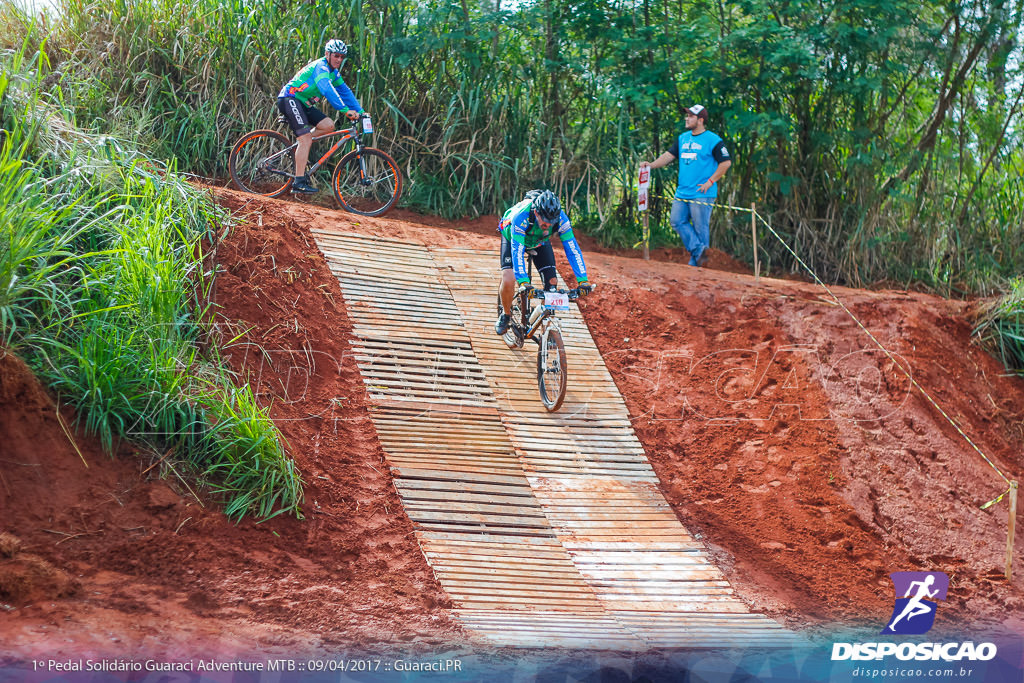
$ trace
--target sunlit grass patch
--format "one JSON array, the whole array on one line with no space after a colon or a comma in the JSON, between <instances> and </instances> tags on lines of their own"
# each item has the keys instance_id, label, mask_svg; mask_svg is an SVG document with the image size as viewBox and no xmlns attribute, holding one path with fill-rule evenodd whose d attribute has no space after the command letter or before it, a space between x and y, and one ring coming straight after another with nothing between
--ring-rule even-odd
<instances>
[{"instance_id":1,"label":"sunlit grass patch","mask_svg":"<svg viewBox=\"0 0 1024 683\"><path fill-rule=\"evenodd\" d=\"M45 59L40 53L30 61L10 53L2 58L5 76L0 81L0 120L5 131L0 147L0 341L19 354L110 452L126 439L164 462L191 489L179 465L184 463L225 502L226 513L236 518L248 514L263 518L286 512L300 514L301 478L276 427L245 384L241 386L210 345L206 327L211 273L204 271L202 241L212 241L228 215L207 196L182 180L174 171L111 139L75 131L59 101L41 100L38 87Z\"/></svg>"}]
</instances>

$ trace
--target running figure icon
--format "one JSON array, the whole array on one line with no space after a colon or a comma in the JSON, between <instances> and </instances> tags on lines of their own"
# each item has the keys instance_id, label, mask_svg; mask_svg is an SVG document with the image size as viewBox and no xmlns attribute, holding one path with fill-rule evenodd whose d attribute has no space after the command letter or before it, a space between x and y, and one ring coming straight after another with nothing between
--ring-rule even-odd
<instances>
[{"instance_id":1,"label":"running figure icon","mask_svg":"<svg viewBox=\"0 0 1024 683\"><path fill-rule=\"evenodd\" d=\"M895 632L895 625L905 617L908 621L914 617L929 613L935 609L934 604L930 605L922 603L923 598L927 597L932 598L938 593L938 589L932 590L928 588L934 584L934 575L929 574L924 581L915 581L910 584L911 591L917 586L917 593L911 598L901 613L889 624L888 629Z\"/></svg>"},{"instance_id":2,"label":"running figure icon","mask_svg":"<svg viewBox=\"0 0 1024 683\"><path fill-rule=\"evenodd\" d=\"M890 576L893 581L896 597L892 616L882 634L921 634L930 630L934 622L938 601L945 600L949 579L944 572L894 572Z\"/></svg>"}]
</instances>

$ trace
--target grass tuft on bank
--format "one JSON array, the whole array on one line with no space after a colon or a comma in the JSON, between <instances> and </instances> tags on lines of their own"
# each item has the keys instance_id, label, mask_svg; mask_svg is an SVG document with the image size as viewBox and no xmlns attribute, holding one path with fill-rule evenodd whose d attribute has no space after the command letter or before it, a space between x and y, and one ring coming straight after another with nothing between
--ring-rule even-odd
<instances>
[{"instance_id":1,"label":"grass tuft on bank","mask_svg":"<svg viewBox=\"0 0 1024 683\"><path fill-rule=\"evenodd\" d=\"M1007 369L1024 377L1024 278L1017 278L1010 283L1009 290L1005 295L996 300L983 311L975 331L1003 362Z\"/></svg>"},{"instance_id":2,"label":"grass tuft on bank","mask_svg":"<svg viewBox=\"0 0 1024 683\"><path fill-rule=\"evenodd\" d=\"M227 213L175 172L115 139L79 131L60 98L47 95L39 84L49 70L44 44L31 54L27 45L21 50L0 54L0 227L0 343L22 356L63 403L74 408L82 425L112 453L122 441L132 442L179 477L185 487L196 478L223 499L228 516L268 518L283 513L301 515L302 480L279 432L248 386L241 384L218 355L211 331L208 296L214 275L203 250L227 224Z\"/></svg>"}]
</instances>

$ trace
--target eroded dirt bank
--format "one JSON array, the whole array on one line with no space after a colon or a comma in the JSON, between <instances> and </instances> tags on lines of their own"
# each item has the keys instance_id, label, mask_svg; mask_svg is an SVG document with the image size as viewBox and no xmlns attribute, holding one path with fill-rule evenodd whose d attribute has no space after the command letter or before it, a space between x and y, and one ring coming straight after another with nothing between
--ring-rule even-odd
<instances>
[{"instance_id":1,"label":"eroded dirt bank","mask_svg":"<svg viewBox=\"0 0 1024 683\"><path fill-rule=\"evenodd\" d=\"M172 477L162 482L127 449L111 460L88 437L74 436L89 466L85 466L56 421L53 404L20 361L9 355L3 359L0 392L2 529L20 539L21 552L12 559L0 559L0 570L28 557L47 562L60 579L51 587L39 581L15 594L0 594L7 607L0 623L0 639L6 652L59 654L64 651L185 654L306 651L337 647L423 646L461 642L462 636L445 609L447 603L421 553L383 462L383 454L362 400L362 382L348 349L349 328L338 284L300 226L285 216L271 221L232 196L225 197L244 221L217 245L216 260L220 267L215 287L221 338L238 338L224 354L236 370L250 382L282 431L306 483L303 521L281 516L261 524L227 521L208 499L204 508Z\"/></svg>"},{"instance_id":2,"label":"eroded dirt bank","mask_svg":"<svg viewBox=\"0 0 1024 683\"><path fill-rule=\"evenodd\" d=\"M755 605L798 622L877 624L892 608L891 571L945 570L956 590L940 613L940 625L986 624L1020 632L1023 582L1018 572L1011 587L1003 577L1008 508L1005 502L984 513L978 507L1005 490L1006 484L897 367L901 364L1010 479L1020 477L1024 386L970 340L967 305L918 294L840 290L837 295L893 357L886 357L852 318L817 286L607 259L604 286L583 304L586 319L629 407L638 434L679 517L717 549L736 586ZM1015 565L1022 561L1022 544L1016 543Z\"/></svg>"},{"instance_id":3,"label":"eroded dirt bank","mask_svg":"<svg viewBox=\"0 0 1024 683\"><path fill-rule=\"evenodd\" d=\"M391 219L368 219L307 205L218 191L216 196L243 219L217 247L217 292L224 340L243 333L227 356L271 409L306 480L305 521L278 518L262 524L228 522L208 503L204 508L172 478L160 482L127 449L112 460L81 433L74 437L88 470L62 430L51 402L16 359L0 360L0 497L3 529L21 541L8 559L0 542L0 576L29 577L1 598L0 640L6 653L105 652L162 654L295 651L345 647L458 645L466 642L411 535L363 401L362 383L348 349L349 326L339 288L308 234L310 226L369 233L427 244L497 247L486 219L444 229ZM588 252L588 264L600 289L580 306L628 407L667 497L684 524L701 533L746 601L796 627L824 627L837 622L877 625L892 607L889 571L936 569L951 574L951 595L939 618L946 625L986 624L1021 631L1024 588L1020 569L1012 587L1001 578L1007 514L1005 503L983 513L977 507L1006 488L997 475L873 345L847 314L810 285ZM1009 477L1021 478L1024 387L970 342L965 305L913 293L841 291L839 296ZM1024 542L1018 540L1015 566L1021 568Z\"/></svg>"}]
</instances>

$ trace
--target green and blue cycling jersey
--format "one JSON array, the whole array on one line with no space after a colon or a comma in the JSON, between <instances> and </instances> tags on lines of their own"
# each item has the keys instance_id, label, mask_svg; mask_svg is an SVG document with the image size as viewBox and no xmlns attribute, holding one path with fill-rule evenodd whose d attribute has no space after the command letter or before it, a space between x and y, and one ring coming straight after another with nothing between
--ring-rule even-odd
<instances>
[{"instance_id":1,"label":"green and blue cycling jersey","mask_svg":"<svg viewBox=\"0 0 1024 683\"><path fill-rule=\"evenodd\" d=\"M551 234L550 229L542 229L532 216L532 199L524 199L507 210L501 219L499 227L501 235L511 243L513 272L518 283L523 284L529 282L526 270L525 252L549 241ZM578 282L587 281L586 267L581 250L574 237L569 219L563 209L557 221L557 227L554 231L559 236L563 249Z\"/></svg>"},{"instance_id":2,"label":"green and blue cycling jersey","mask_svg":"<svg viewBox=\"0 0 1024 683\"><path fill-rule=\"evenodd\" d=\"M312 106L310 101L321 96L325 97L336 110L341 111L354 110L362 114L363 109L351 89L344 83L338 70L332 70L325 57L312 61L301 69L281 90L278 97L293 97L307 107Z\"/></svg>"}]
</instances>

